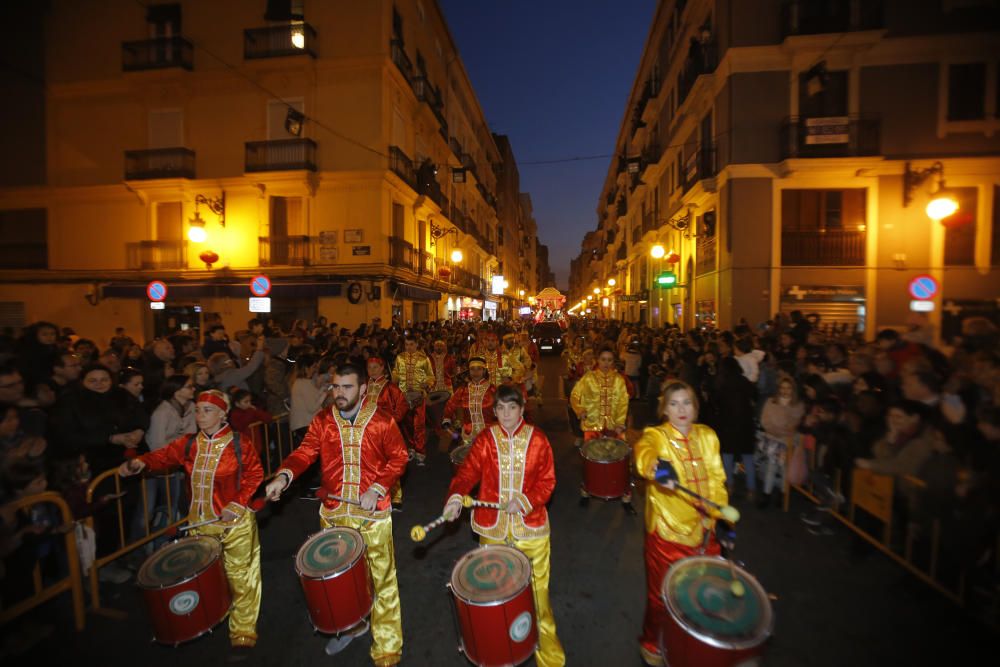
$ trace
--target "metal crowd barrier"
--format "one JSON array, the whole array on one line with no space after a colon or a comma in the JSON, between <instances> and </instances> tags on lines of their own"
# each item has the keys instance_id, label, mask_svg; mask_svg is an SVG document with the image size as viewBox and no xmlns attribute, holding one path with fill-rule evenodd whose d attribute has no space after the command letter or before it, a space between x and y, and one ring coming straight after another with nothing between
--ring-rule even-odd
<instances>
[{"instance_id":1,"label":"metal crowd barrier","mask_svg":"<svg viewBox=\"0 0 1000 667\"><path fill-rule=\"evenodd\" d=\"M68 569L68 576L48 586L43 586L40 565L36 563L32 575L34 591L32 596L0 611L0 625L4 625L41 604L68 590L72 595L75 629L82 632L85 625L83 585L75 535L75 523L71 510L60 494L50 491L24 497L6 504L3 509L6 512L13 512L39 504L52 504L58 508L63 522L59 529L64 530L65 547Z\"/></svg>"},{"instance_id":2,"label":"metal crowd barrier","mask_svg":"<svg viewBox=\"0 0 1000 667\"><path fill-rule=\"evenodd\" d=\"M913 558L914 535L912 522L908 522L904 529L902 554L892 548L895 515L893 505L898 484L894 476L875 473L869 470L855 468L852 472L850 494L848 498L846 515L837 510L831 510L830 514L850 530L898 564L918 579L961 607L965 605L965 572L959 572L957 590L952 589L939 579L938 574L942 530L940 520L936 518L931 522L929 564L923 569ZM786 462L784 510L788 512L791 489L798 492L811 501L820 504L810 480L800 485L791 485L788 474L795 446L804 447L804 443L795 444L794 439L790 439L786 448ZM858 510L880 522L882 526L881 535L874 535L857 523ZM916 477L904 476L900 480L919 492L926 488L926 483ZM813 472L816 462L816 452L814 448L808 451L808 471ZM839 493L842 489L842 479L839 470L834 479L834 489Z\"/></svg>"},{"instance_id":3,"label":"metal crowd barrier","mask_svg":"<svg viewBox=\"0 0 1000 667\"><path fill-rule=\"evenodd\" d=\"M118 475L118 466L105 471L94 477L88 486L85 498L90 505L104 493L98 493L98 487L109 478L113 479L114 494L118 496L114 500L117 520L118 548L106 555L96 556L89 572L89 584L91 596L91 612L117 618L126 617L122 612L102 607L100 601L99 570L109 563L130 553L173 530L187 519L183 516L171 522L168 517L167 525L155 531L150 530L150 509L156 508L149 508L145 479L162 479L166 488L166 507L173 507L169 479L175 473L137 477L135 485L140 489L142 510L144 514L145 535L130 541L127 532L122 490L122 480ZM94 514L86 518L87 525L97 534Z\"/></svg>"},{"instance_id":4,"label":"metal crowd barrier","mask_svg":"<svg viewBox=\"0 0 1000 667\"><path fill-rule=\"evenodd\" d=\"M286 456L291 453L293 446L292 436L289 426L287 413L283 413L273 417L271 423L259 422L253 422L248 427L249 432L261 455L261 461L265 471L265 477L272 475L277 469Z\"/></svg>"}]
</instances>

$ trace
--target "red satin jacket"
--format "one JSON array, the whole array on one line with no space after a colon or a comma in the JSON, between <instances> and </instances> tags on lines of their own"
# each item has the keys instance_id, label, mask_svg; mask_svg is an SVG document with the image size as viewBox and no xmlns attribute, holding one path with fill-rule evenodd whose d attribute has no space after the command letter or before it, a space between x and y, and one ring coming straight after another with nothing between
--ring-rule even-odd
<instances>
[{"instance_id":1,"label":"red satin jacket","mask_svg":"<svg viewBox=\"0 0 1000 667\"><path fill-rule=\"evenodd\" d=\"M377 407L391 416L397 424L401 423L409 408L404 395L397 385L390 382L387 374L377 379L369 379L368 384L367 395L377 399Z\"/></svg>"},{"instance_id":2,"label":"red satin jacket","mask_svg":"<svg viewBox=\"0 0 1000 667\"><path fill-rule=\"evenodd\" d=\"M329 517L347 516L371 519L387 518L391 510L390 490L405 470L408 460L408 451L394 419L387 413L377 408L377 402L373 397L366 395L352 424L341 416L335 407L323 410L314 417L302 442L297 449L284 460L278 472L286 471L294 480L319 458L323 491L357 502L362 494L370 488L375 488L381 495L374 512L367 512L358 506L327 498L323 500L323 515Z\"/></svg>"},{"instance_id":3,"label":"red satin jacket","mask_svg":"<svg viewBox=\"0 0 1000 667\"><path fill-rule=\"evenodd\" d=\"M242 463L239 485L237 487L237 473L238 465L233 444L233 432L228 424L211 437L200 431L195 437L185 458L185 451L192 434L182 435L162 448L139 457L150 472L162 472L183 466L191 485L191 508L189 514L199 520L215 519L229 505L234 503L240 507L228 507L238 514L242 514L264 477L264 472L257 452L250 437L244 433L239 434ZM208 486L201 485L210 481L212 498L208 497Z\"/></svg>"},{"instance_id":4,"label":"red satin jacket","mask_svg":"<svg viewBox=\"0 0 1000 667\"><path fill-rule=\"evenodd\" d=\"M434 375L432 391L441 390L451 390L453 385L453 378L456 373L456 362L453 356L449 354L445 355L441 364L433 353L429 353L428 355ZM439 381L438 376L439 372L441 376Z\"/></svg>"},{"instance_id":5,"label":"red satin jacket","mask_svg":"<svg viewBox=\"0 0 1000 667\"><path fill-rule=\"evenodd\" d=\"M449 499L468 495L478 483L480 500L505 504L515 497L523 509L523 514L511 514L493 509L475 508L472 517L472 528L477 534L496 540L503 540L507 538L528 539L548 536L550 532L546 505L555 487L554 463L551 445L541 430L523 421L511 433L507 433L500 424L495 424L482 431L473 442L471 450L455 475L449 488Z\"/></svg>"}]
</instances>

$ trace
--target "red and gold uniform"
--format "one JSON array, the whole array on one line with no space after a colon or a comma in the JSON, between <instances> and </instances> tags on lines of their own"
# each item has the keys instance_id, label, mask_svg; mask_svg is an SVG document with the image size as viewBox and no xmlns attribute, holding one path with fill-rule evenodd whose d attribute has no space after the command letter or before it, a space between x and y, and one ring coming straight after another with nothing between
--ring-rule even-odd
<instances>
[{"instance_id":1,"label":"red and gold uniform","mask_svg":"<svg viewBox=\"0 0 1000 667\"><path fill-rule=\"evenodd\" d=\"M178 467L183 467L190 482L190 507L187 520L193 524L220 518L223 510L229 510L238 517L234 523L205 525L191 530L190 534L210 535L220 539L223 549L223 564L233 597L233 604L229 619L230 642L235 646L254 646L257 639L256 626L261 599L260 547L255 513L247 506L263 479L264 472L251 437L240 434L240 462L236 456L233 431L227 423L216 432L210 436L201 430L196 436L183 435L162 448L139 457L150 473L163 472ZM223 409L229 407L219 399Z\"/></svg>"},{"instance_id":2,"label":"red and gold uniform","mask_svg":"<svg viewBox=\"0 0 1000 667\"><path fill-rule=\"evenodd\" d=\"M433 383L434 373L427 355L419 351L414 352L403 352L396 358L393 375L404 396L416 391L425 395ZM425 456L426 444L426 403L424 395L417 404L411 406L400 426L409 447L421 457Z\"/></svg>"},{"instance_id":3,"label":"red and gold uniform","mask_svg":"<svg viewBox=\"0 0 1000 667\"><path fill-rule=\"evenodd\" d=\"M536 609L539 644L535 653L536 664L542 667L565 665L565 655L557 634L548 593L550 570L550 529L546 506L555 486L554 460L550 444L544 433L522 420L512 432L508 432L499 424L492 425L477 436L468 455L456 473L449 488L449 501L463 498L478 484L480 500L505 504L516 498L523 513L514 514L487 508L476 508L472 514L472 529L480 538L480 544L510 544L524 553L532 562L532 584Z\"/></svg>"},{"instance_id":4,"label":"red and gold uniform","mask_svg":"<svg viewBox=\"0 0 1000 667\"><path fill-rule=\"evenodd\" d=\"M440 355L432 353L429 357L432 370L433 382L431 387L431 391L452 391L453 385L453 379L456 374L456 363L454 357L449 354Z\"/></svg>"},{"instance_id":5,"label":"red and gold uniform","mask_svg":"<svg viewBox=\"0 0 1000 667\"><path fill-rule=\"evenodd\" d=\"M464 386L459 388L451 397L446 404L444 412L444 421L450 423L456 419L456 414L460 408L465 411L463 416L466 420L463 426L463 433L470 439L475 438L486 426L496 421L492 410L495 398L495 389L486 377L477 382L470 381Z\"/></svg>"},{"instance_id":6,"label":"red and gold uniform","mask_svg":"<svg viewBox=\"0 0 1000 667\"><path fill-rule=\"evenodd\" d=\"M644 660L650 665L664 664L659 648L659 634L667 615L660 593L663 577L675 561L695 554L703 543L707 554L719 554L720 548L713 535L714 519L708 508L700 501L680 492L655 483L648 483L647 487L645 513L645 552L647 599L640 647ZM646 429L634 448L634 462L636 475L653 482L658 459L669 460L678 474L678 484L720 505L728 504L725 474L720 456L718 438L711 428L702 424L694 424L686 438L668 422L660 426Z\"/></svg>"},{"instance_id":7,"label":"red and gold uniform","mask_svg":"<svg viewBox=\"0 0 1000 667\"><path fill-rule=\"evenodd\" d=\"M394 384L390 382L388 376L384 374L376 378L370 376L367 385L367 396L371 397L376 401L378 409L384 411L391 416L397 425L403 423L409 407L401 390ZM391 490L392 502L401 505L403 498L401 482L397 481ZM382 363L381 359L376 358L375 361Z\"/></svg>"},{"instance_id":8,"label":"red and gold uniform","mask_svg":"<svg viewBox=\"0 0 1000 667\"><path fill-rule=\"evenodd\" d=\"M375 591L376 600L371 613L372 638L371 657L376 666L395 665L401 660L403 636L401 626L401 613L392 536L391 507L389 492L406 468L408 457L403 439L392 417L378 408L374 397L365 396L352 422L344 418L336 408L321 411L312 421L300 446L284 460L277 474L285 474L290 481L299 476L319 457L323 491L356 502L369 487L377 490L380 498L374 511L369 512L354 504L343 503L326 496L320 508L321 527L348 526L361 532L367 546L366 556Z\"/></svg>"}]
</instances>

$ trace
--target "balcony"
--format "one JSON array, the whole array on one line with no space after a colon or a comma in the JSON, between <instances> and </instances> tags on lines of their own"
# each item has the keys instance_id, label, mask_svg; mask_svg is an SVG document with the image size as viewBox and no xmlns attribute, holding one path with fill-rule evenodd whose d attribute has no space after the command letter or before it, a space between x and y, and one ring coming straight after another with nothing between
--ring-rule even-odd
<instances>
[{"instance_id":1,"label":"balcony","mask_svg":"<svg viewBox=\"0 0 1000 667\"><path fill-rule=\"evenodd\" d=\"M460 267L456 267L452 269L450 280L452 285L474 291L482 294L486 288L486 281L477 275Z\"/></svg>"},{"instance_id":2,"label":"balcony","mask_svg":"<svg viewBox=\"0 0 1000 667\"><path fill-rule=\"evenodd\" d=\"M718 65L717 54L717 46L714 40L703 43L699 43L696 52L687 58L678 77L677 94L677 109L681 107L700 76L713 73Z\"/></svg>"},{"instance_id":3,"label":"balcony","mask_svg":"<svg viewBox=\"0 0 1000 667\"><path fill-rule=\"evenodd\" d=\"M623 216L627 214L627 201L625 197L621 196L617 202L616 210L618 216Z\"/></svg>"},{"instance_id":4,"label":"balcony","mask_svg":"<svg viewBox=\"0 0 1000 667\"><path fill-rule=\"evenodd\" d=\"M623 261L627 259L627 248L625 243L623 243L618 246L615 257L616 261Z\"/></svg>"},{"instance_id":5,"label":"balcony","mask_svg":"<svg viewBox=\"0 0 1000 667\"><path fill-rule=\"evenodd\" d=\"M390 146L389 151L389 168L416 191L417 187L417 178L415 169L412 160L399 148L395 146Z\"/></svg>"},{"instance_id":6,"label":"balcony","mask_svg":"<svg viewBox=\"0 0 1000 667\"><path fill-rule=\"evenodd\" d=\"M141 180L175 178L195 179L195 153L190 149L180 147L155 149L125 151L125 157L124 180Z\"/></svg>"},{"instance_id":7,"label":"balcony","mask_svg":"<svg viewBox=\"0 0 1000 667\"><path fill-rule=\"evenodd\" d=\"M273 171L303 170L316 171L316 143L310 139L302 138L252 142L245 143L245 173Z\"/></svg>"},{"instance_id":8,"label":"balcony","mask_svg":"<svg viewBox=\"0 0 1000 667\"><path fill-rule=\"evenodd\" d=\"M279 57L307 55L315 59L316 31L311 25L303 23L257 28L244 30L244 58L248 60Z\"/></svg>"},{"instance_id":9,"label":"balcony","mask_svg":"<svg viewBox=\"0 0 1000 667\"><path fill-rule=\"evenodd\" d=\"M474 228L475 226L472 220L460 209L454 206L453 205L449 214L449 219L456 228L465 233L469 233L469 230Z\"/></svg>"},{"instance_id":10,"label":"balcony","mask_svg":"<svg viewBox=\"0 0 1000 667\"><path fill-rule=\"evenodd\" d=\"M259 266L308 266L313 263L310 260L310 237L303 235L283 236L259 237Z\"/></svg>"},{"instance_id":11,"label":"balcony","mask_svg":"<svg viewBox=\"0 0 1000 667\"><path fill-rule=\"evenodd\" d=\"M825 230L813 230L799 231L783 230L782 235L781 261L783 266L863 266L865 262L865 250L866 236L864 231Z\"/></svg>"},{"instance_id":12,"label":"balcony","mask_svg":"<svg viewBox=\"0 0 1000 667\"><path fill-rule=\"evenodd\" d=\"M403 76L408 82L412 81L414 74L413 66L405 51L404 45L402 39L392 39L390 42L391 58Z\"/></svg>"},{"instance_id":13,"label":"balcony","mask_svg":"<svg viewBox=\"0 0 1000 667\"><path fill-rule=\"evenodd\" d=\"M782 7L781 18L781 28L783 37L799 35L807 35L850 32L879 29L884 27L883 0L824 0L820 3L813 0L786 0Z\"/></svg>"},{"instance_id":14,"label":"balcony","mask_svg":"<svg viewBox=\"0 0 1000 667\"><path fill-rule=\"evenodd\" d=\"M643 234L643 230L641 224L634 225L632 232L632 237L631 237L633 245L638 244L641 240Z\"/></svg>"},{"instance_id":15,"label":"balcony","mask_svg":"<svg viewBox=\"0 0 1000 667\"><path fill-rule=\"evenodd\" d=\"M435 271L435 256L426 251L422 251L414 249L413 254L416 261L418 274L434 277Z\"/></svg>"},{"instance_id":16,"label":"balcony","mask_svg":"<svg viewBox=\"0 0 1000 667\"><path fill-rule=\"evenodd\" d=\"M124 72L131 72L179 67L189 71L193 70L193 46L189 41L181 37L171 37L122 42L122 68Z\"/></svg>"},{"instance_id":17,"label":"balcony","mask_svg":"<svg viewBox=\"0 0 1000 667\"><path fill-rule=\"evenodd\" d=\"M412 244L399 237L389 236L390 264L395 267L407 269L411 271L416 271L415 252Z\"/></svg>"},{"instance_id":18,"label":"balcony","mask_svg":"<svg viewBox=\"0 0 1000 667\"><path fill-rule=\"evenodd\" d=\"M463 153L463 149L461 145L458 140L454 137L450 137L448 141L449 147L450 149L457 159L461 160L461 157Z\"/></svg>"},{"instance_id":19,"label":"balcony","mask_svg":"<svg viewBox=\"0 0 1000 667\"><path fill-rule=\"evenodd\" d=\"M853 115L811 118L789 117L783 122L780 135L782 160L792 158L816 158L872 156L880 154L880 118L872 115Z\"/></svg>"},{"instance_id":20,"label":"balcony","mask_svg":"<svg viewBox=\"0 0 1000 667\"><path fill-rule=\"evenodd\" d=\"M186 241L179 241L148 240L126 244L127 255L126 264L128 269L137 270L157 270L161 269L170 270L178 270L187 268L188 245Z\"/></svg>"},{"instance_id":21,"label":"balcony","mask_svg":"<svg viewBox=\"0 0 1000 667\"><path fill-rule=\"evenodd\" d=\"M716 149L714 144L707 146L702 146L688 156L685 162L685 168L683 182L683 193L689 191L695 184L704 179L712 178L717 174L716 157Z\"/></svg>"}]
</instances>

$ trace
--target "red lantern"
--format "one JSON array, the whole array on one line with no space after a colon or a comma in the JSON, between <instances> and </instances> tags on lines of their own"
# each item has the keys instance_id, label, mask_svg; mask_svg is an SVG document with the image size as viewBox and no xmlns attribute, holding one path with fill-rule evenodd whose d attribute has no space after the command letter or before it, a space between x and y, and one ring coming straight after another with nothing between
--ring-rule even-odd
<instances>
[{"instance_id":1,"label":"red lantern","mask_svg":"<svg viewBox=\"0 0 1000 667\"><path fill-rule=\"evenodd\" d=\"M446 266L442 266L438 268L438 274L440 278L445 279L449 278L451 273L450 267Z\"/></svg>"},{"instance_id":2,"label":"red lantern","mask_svg":"<svg viewBox=\"0 0 1000 667\"><path fill-rule=\"evenodd\" d=\"M212 264L216 263L219 259L219 255L211 250L206 250L199 255L199 259L206 264L207 269L211 270Z\"/></svg>"},{"instance_id":3,"label":"red lantern","mask_svg":"<svg viewBox=\"0 0 1000 667\"><path fill-rule=\"evenodd\" d=\"M681 258L679 254L672 250L665 258L667 263L674 264L680 262Z\"/></svg>"}]
</instances>

